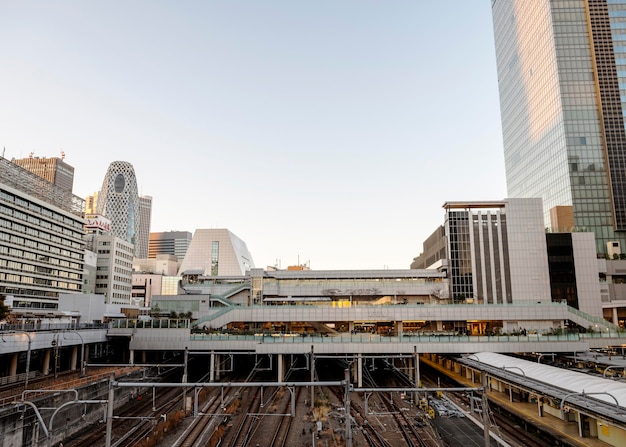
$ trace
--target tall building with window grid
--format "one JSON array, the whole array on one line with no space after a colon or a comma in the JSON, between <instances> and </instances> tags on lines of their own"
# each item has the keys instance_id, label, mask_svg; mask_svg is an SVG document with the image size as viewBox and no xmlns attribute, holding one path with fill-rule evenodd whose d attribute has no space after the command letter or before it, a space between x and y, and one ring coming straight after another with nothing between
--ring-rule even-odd
<instances>
[{"instance_id":1,"label":"tall building with window grid","mask_svg":"<svg viewBox=\"0 0 626 447\"><path fill-rule=\"evenodd\" d=\"M83 216L84 201L66 189L55 185L10 161L0 157L0 294L12 299L14 312L18 313L22 310L57 310L59 294L82 292L85 257L84 222Z\"/></svg>"},{"instance_id":2,"label":"tall building with window grid","mask_svg":"<svg viewBox=\"0 0 626 447\"><path fill-rule=\"evenodd\" d=\"M152 196L139 196L139 208L140 222L135 252L135 257L143 259L148 258L149 246L150 230L151 220L152 200Z\"/></svg>"},{"instance_id":3,"label":"tall building with window grid","mask_svg":"<svg viewBox=\"0 0 626 447\"><path fill-rule=\"evenodd\" d=\"M185 231L169 231L167 232L151 232L149 238L149 245L148 258L155 259L160 254L167 254L176 256L180 260L182 261L191 242L192 236L191 232Z\"/></svg>"},{"instance_id":4,"label":"tall building with window grid","mask_svg":"<svg viewBox=\"0 0 626 447\"><path fill-rule=\"evenodd\" d=\"M549 226L550 209L563 206L571 207L573 231L590 231L595 232L597 253L607 253L607 244L618 240L624 247L626 226L626 132L624 126L624 114L626 110L626 0L492 0L492 6L501 109L508 197L539 197L543 199L545 222Z\"/></svg>"},{"instance_id":5,"label":"tall building with window grid","mask_svg":"<svg viewBox=\"0 0 626 447\"><path fill-rule=\"evenodd\" d=\"M32 156L20 159L12 159L12 162L46 180L58 187L70 192L73 190L74 171L74 167L64 162L64 158L54 157L36 157Z\"/></svg>"}]
</instances>

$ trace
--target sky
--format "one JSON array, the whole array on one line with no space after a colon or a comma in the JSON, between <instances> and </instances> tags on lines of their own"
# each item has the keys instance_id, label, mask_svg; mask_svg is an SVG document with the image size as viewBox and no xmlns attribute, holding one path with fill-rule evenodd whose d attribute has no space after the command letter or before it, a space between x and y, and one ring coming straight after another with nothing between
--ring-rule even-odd
<instances>
[{"instance_id":1,"label":"sky","mask_svg":"<svg viewBox=\"0 0 626 447\"><path fill-rule=\"evenodd\" d=\"M100 189L108 164L119 159L133 163L141 195L153 196L151 231L191 231L207 228L226 228L245 241L257 267L307 264L313 269L406 269L422 251L423 241L444 222L443 202L465 200L500 200L507 198L490 1L338 0L69 1L0 0L0 142L6 158L65 156L65 161L75 168L74 195L85 197Z\"/></svg>"}]
</instances>

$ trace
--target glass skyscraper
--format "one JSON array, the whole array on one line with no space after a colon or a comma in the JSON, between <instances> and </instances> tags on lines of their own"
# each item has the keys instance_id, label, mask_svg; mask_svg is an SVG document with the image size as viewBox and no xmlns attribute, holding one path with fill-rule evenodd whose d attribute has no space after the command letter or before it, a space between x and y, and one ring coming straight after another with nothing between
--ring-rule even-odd
<instances>
[{"instance_id":1,"label":"glass skyscraper","mask_svg":"<svg viewBox=\"0 0 626 447\"><path fill-rule=\"evenodd\" d=\"M598 253L606 253L608 241L618 241L625 247L626 232L626 132L624 126L624 114L626 110L626 0L492 0L492 4L508 193L509 197L542 197L546 226L550 225L550 208L570 206L573 213L573 227L566 231L594 231Z\"/></svg>"}]
</instances>

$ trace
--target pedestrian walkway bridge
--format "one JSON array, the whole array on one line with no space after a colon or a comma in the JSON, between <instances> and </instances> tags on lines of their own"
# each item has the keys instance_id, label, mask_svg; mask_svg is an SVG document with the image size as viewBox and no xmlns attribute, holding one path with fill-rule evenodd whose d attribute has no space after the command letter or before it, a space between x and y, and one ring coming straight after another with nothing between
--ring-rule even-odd
<instances>
[{"instance_id":1,"label":"pedestrian walkway bridge","mask_svg":"<svg viewBox=\"0 0 626 447\"><path fill-rule=\"evenodd\" d=\"M275 333L261 333L253 335L239 335L223 333L192 333L189 328L157 328L125 327L121 326L109 330L109 336L130 337L129 348L136 351L182 351L186 350L224 352L240 351L244 353L271 354L305 354L310 352L346 354L361 353L410 353L418 352L461 353L487 351L504 353L511 352L581 352L591 349L626 343L626 334L614 332L583 334L549 335L531 334L527 335L477 336L453 335L445 332L419 335L387 336L375 334L358 334L344 333L330 336Z\"/></svg>"}]
</instances>

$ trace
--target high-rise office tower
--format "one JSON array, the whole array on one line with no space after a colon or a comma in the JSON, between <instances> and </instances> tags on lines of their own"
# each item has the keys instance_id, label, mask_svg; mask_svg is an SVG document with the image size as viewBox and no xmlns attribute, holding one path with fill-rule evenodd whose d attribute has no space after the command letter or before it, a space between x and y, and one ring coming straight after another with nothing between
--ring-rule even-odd
<instances>
[{"instance_id":1,"label":"high-rise office tower","mask_svg":"<svg viewBox=\"0 0 626 447\"><path fill-rule=\"evenodd\" d=\"M550 225L550 210L564 222L573 222L573 230L595 232L597 252L606 253L608 243L618 242L624 245L626 225L626 134L623 115L626 111L626 0L492 0L492 5L501 108L508 197L542 197L546 226ZM562 213L570 206L569 217Z\"/></svg>"},{"instance_id":2,"label":"high-rise office tower","mask_svg":"<svg viewBox=\"0 0 626 447\"><path fill-rule=\"evenodd\" d=\"M137 251L140 223L140 209L137 183L133 167L130 163L122 161L116 161L111 163L106 173L97 201L97 213L106 217L111 220L111 233L116 236L134 245Z\"/></svg>"},{"instance_id":3,"label":"high-rise office tower","mask_svg":"<svg viewBox=\"0 0 626 447\"><path fill-rule=\"evenodd\" d=\"M171 231L167 232L160 232L150 233L149 240L149 249L148 258L155 259L158 254L167 254L176 256L178 259L182 261L192 240L192 234L187 231Z\"/></svg>"},{"instance_id":4,"label":"high-rise office tower","mask_svg":"<svg viewBox=\"0 0 626 447\"><path fill-rule=\"evenodd\" d=\"M135 257L144 259L148 258L148 253L150 234L151 215L152 203L152 196L139 196L139 208L140 220L139 231L135 249Z\"/></svg>"},{"instance_id":5,"label":"high-rise office tower","mask_svg":"<svg viewBox=\"0 0 626 447\"><path fill-rule=\"evenodd\" d=\"M98 192L94 192L93 194L86 197L85 200L85 210L84 210L86 215L96 215L97 213L97 206Z\"/></svg>"},{"instance_id":6,"label":"high-rise office tower","mask_svg":"<svg viewBox=\"0 0 626 447\"><path fill-rule=\"evenodd\" d=\"M46 180L56 186L70 192L73 190L74 169L75 168L64 162L64 153L61 158L55 157L45 158L47 157L34 157L32 153L28 158L18 159L11 159L12 162Z\"/></svg>"}]
</instances>

